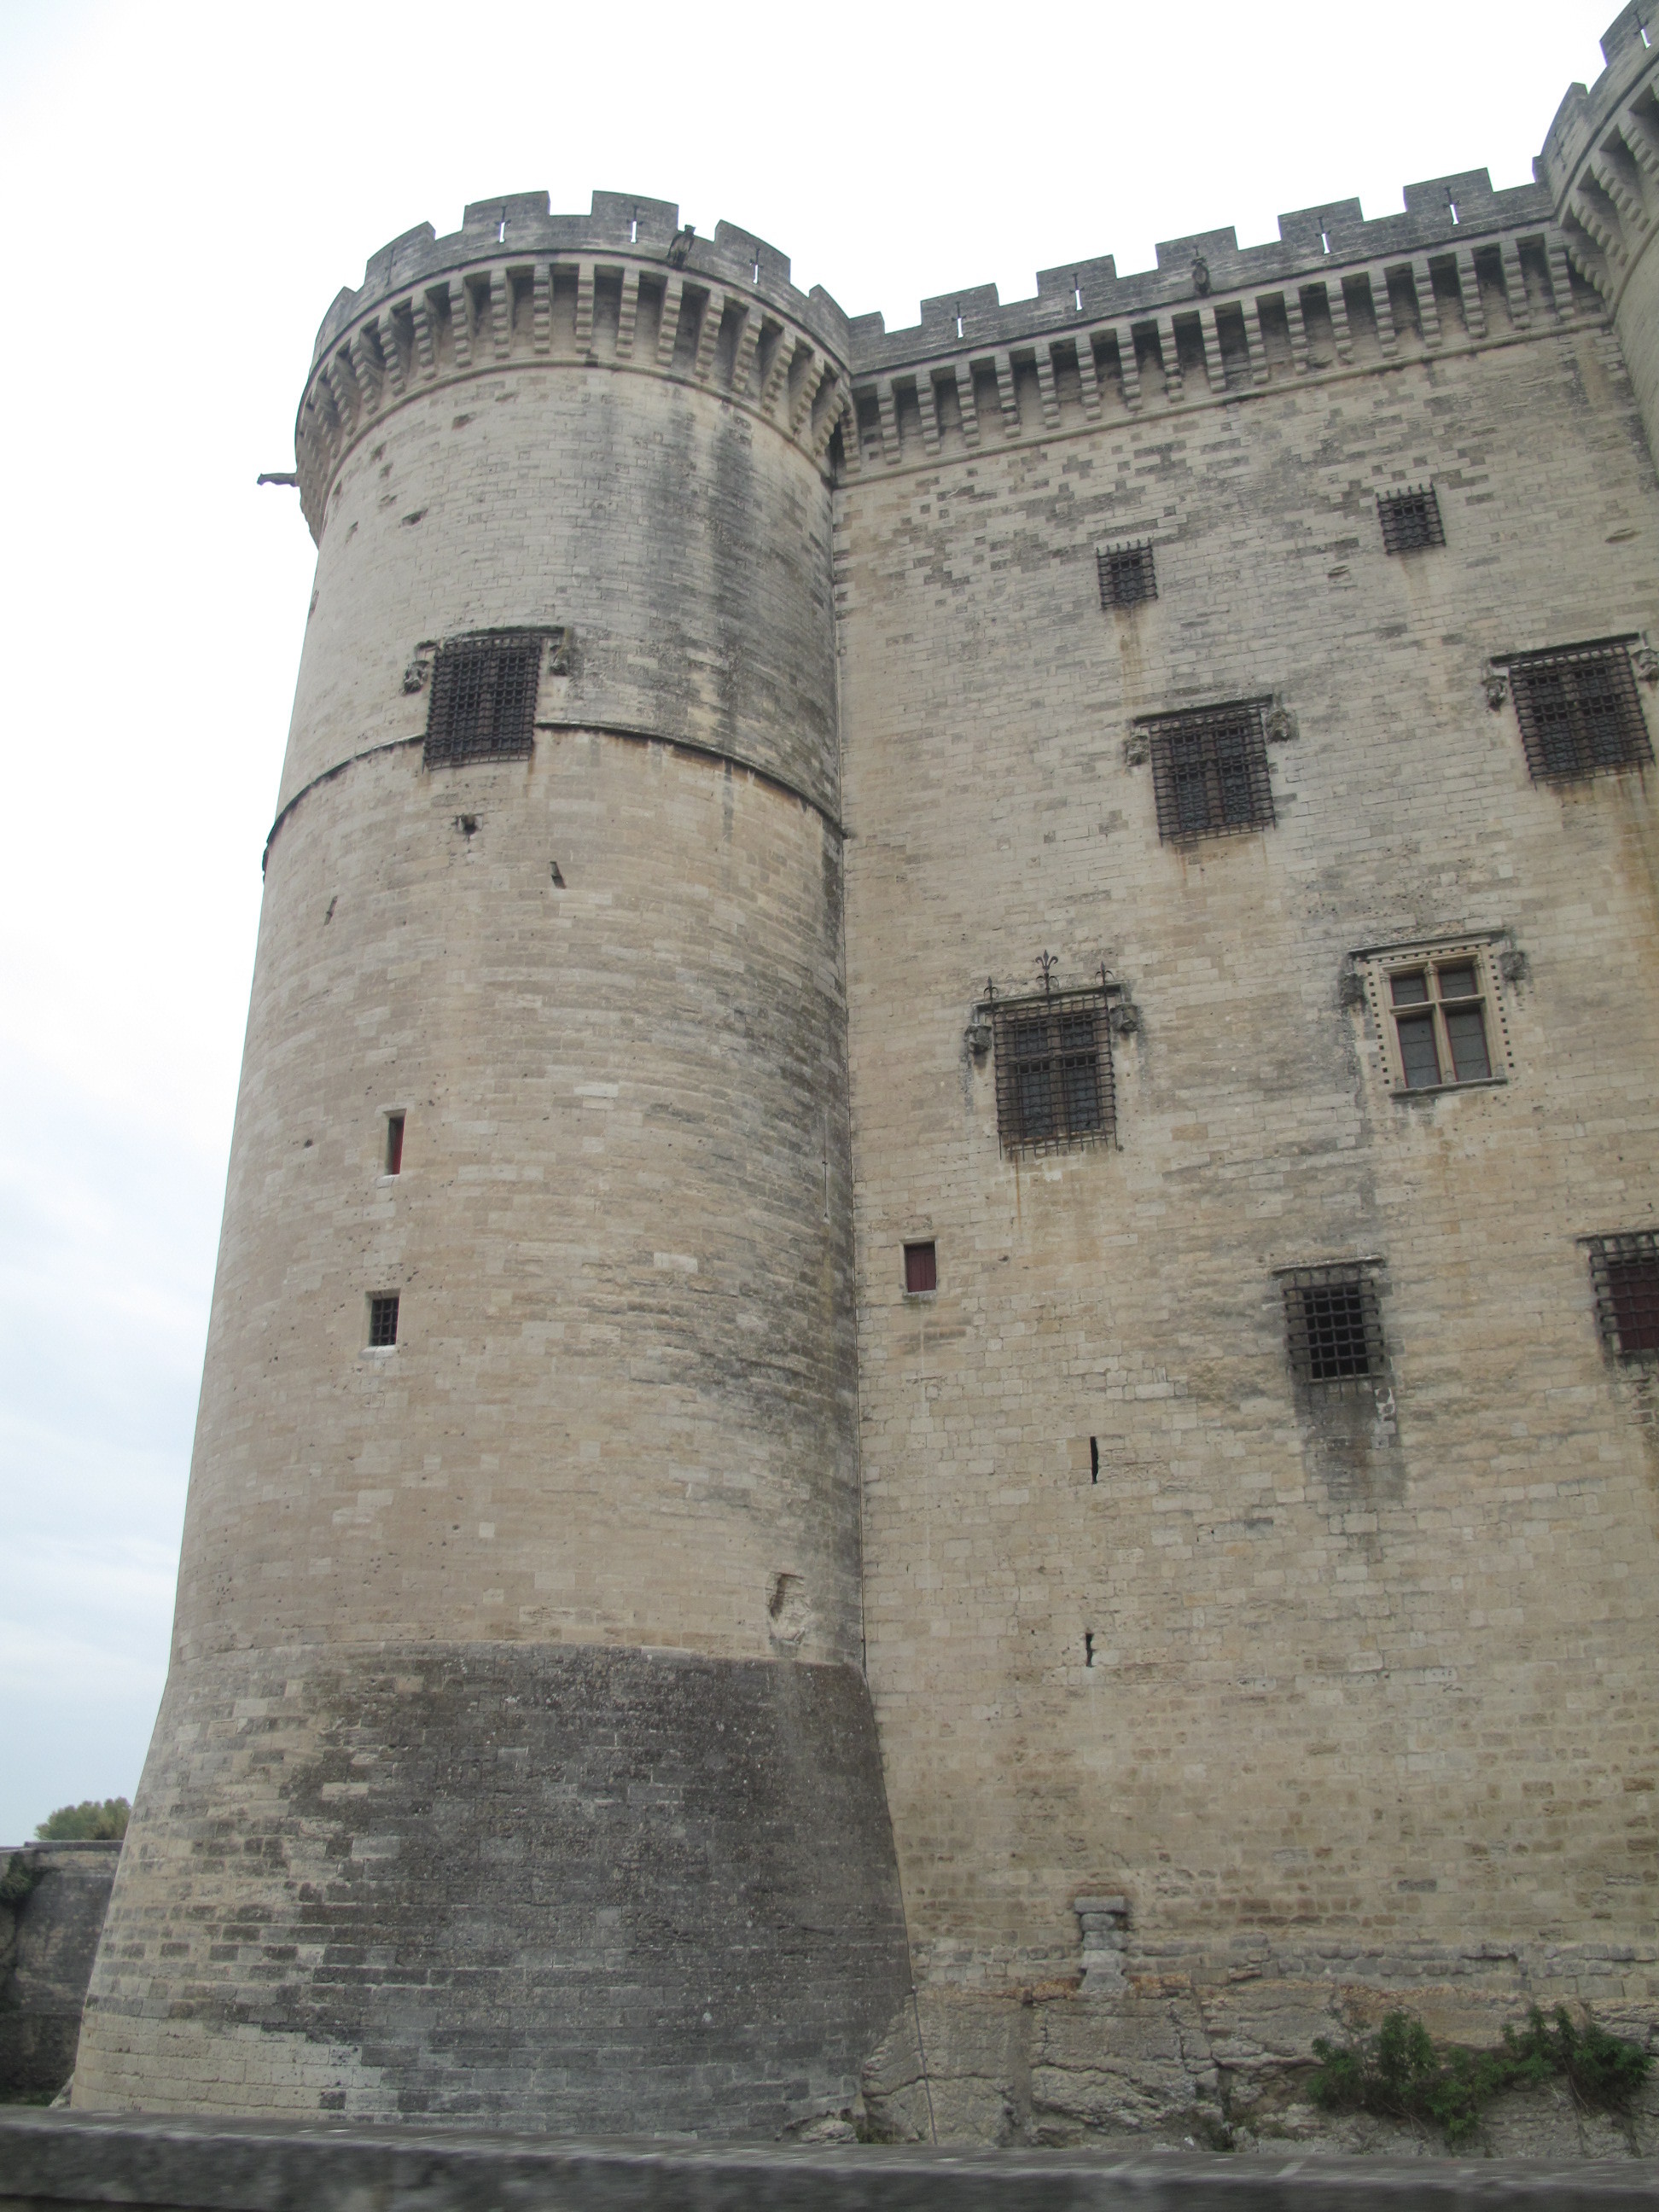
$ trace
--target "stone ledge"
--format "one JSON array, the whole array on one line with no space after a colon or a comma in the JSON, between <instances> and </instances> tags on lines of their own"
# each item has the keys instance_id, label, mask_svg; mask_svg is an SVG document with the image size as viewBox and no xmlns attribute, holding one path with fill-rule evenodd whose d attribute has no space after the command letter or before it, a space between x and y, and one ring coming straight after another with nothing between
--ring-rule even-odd
<instances>
[{"instance_id":1,"label":"stone ledge","mask_svg":"<svg viewBox=\"0 0 1659 2212\"><path fill-rule=\"evenodd\" d=\"M1127 2157L1068 2152L957 2152L923 2148L738 2148L624 2141L591 2142L336 2124L253 2122L28 2112L0 2114L0 2205L82 2207L115 2204L221 2212L501 2212L555 2204L568 2212L1204 2212L1224 2204L1240 2212L1328 2212L1334 2207L1547 2205L1555 2212L1594 2207L1659 2207L1659 2162L1602 2163L1170 2154Z\"/></svg>"}]
</instances>

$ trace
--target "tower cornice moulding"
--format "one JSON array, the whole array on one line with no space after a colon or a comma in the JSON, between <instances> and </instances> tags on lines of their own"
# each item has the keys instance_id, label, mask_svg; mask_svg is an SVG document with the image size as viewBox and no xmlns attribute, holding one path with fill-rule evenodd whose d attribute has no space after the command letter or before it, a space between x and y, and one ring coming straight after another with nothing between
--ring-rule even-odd
<instances>
[{"instance_id":1,"label":"tower cornice moulding","mask_svg":"<svg viewBox=\"0 0 1659 2212\"><path fill-rule=\"evenodd\" d=\"M709 242L678 228L676 210L661 203L596 192L591 217L550 217L545 194L507 196L469 206L462 230L441 240L424 224L372 256L361 289L340 294L324 320L295 423L295 453L302 509L314 537L321 539L330 487L343 459L376 424L418 393L511 369L592 368L655 374L734 403L765 421L827 469L829 444L849 405L843 315L822 289L804 295L788 283L788 260L751 234L722 222Z\"/></svg>"}]
</instances>

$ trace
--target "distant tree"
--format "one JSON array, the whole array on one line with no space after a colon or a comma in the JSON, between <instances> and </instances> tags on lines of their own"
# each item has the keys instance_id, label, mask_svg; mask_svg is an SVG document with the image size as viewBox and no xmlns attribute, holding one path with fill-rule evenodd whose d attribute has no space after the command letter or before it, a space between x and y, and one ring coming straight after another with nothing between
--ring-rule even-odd
<instances>
[{"instance_id":1,"label":"distant tree","mask_svg":"<svg viewBox=\"0 0 1659 2212\"><path fill-rule=\"evenodd\" d=\"M125 1833L131 1810L129 1802L122 1796L101 1802L88 1801L58 1808L35 1828L36 1838L44 1840L102 1840L120 1838Z\"/></svg>"}]
</instances>

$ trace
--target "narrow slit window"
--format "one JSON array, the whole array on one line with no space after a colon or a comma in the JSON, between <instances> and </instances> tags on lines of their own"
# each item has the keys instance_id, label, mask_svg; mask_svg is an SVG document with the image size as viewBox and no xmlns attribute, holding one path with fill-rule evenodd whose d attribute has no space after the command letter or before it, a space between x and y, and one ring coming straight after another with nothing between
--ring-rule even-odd
<instances>
[{"instance_id":1,"label":"narrow slit window","mask_svg":"<svg viewBox=\"0 0 1659 2212\"><path fill-rule=\"evenodd\" d=\"M1360 1263L1344 1264L1291 1271L1283 1282L1290 1359L1297 1380L1312 1386L1334 1385L1375 1377L1383 1374L1385 1357L1376 1280L1371 1269Z\"/></svg>"},{"instance_id":2,"label":"narrow slit window","mask_svg":"<svg viewBox=\"0 0 1659 2212\"><path fill-rule=\"evenodd\" d=\"M399 1311L399 1294L374 1294L369 1300L369 1348L374 1349L391 1348L397 1344Z\"/></svg>"},{"instance_id":3,"label":"narrow slit window","mask_svg":"<svg viewBox=\"0 0 1659 2212\"><path fill-rule=\"evenodd\" d=\"M1638 1231L1589 1239L1590 1266L1600 1329L1608 1352L1621 1361L1659 1358L1659 1232Z\"/></svg>"},{"instance_id":4,"label":"narrow slit window","mask_svg":"<svg viewBox=\"0 0 1659 2212\"><path fill-rule=\"evenodd\" d=\"M398 1176L401 1172L405 1121L404 1113L389 1114L386 1121L386 1135L384 1172L390 1176Z\"/></svg>"},{"instance_id":5,"label":"narrow slit window","mask_svg":"<svg viewBox=\"0 0 1659 2212\"><path fill-rule=\"evenodd\" d=\"M1529 773L1535 782L1571 781L1622 768L1650 764L1654 757L1626 640L1617 640L1510 659L1507 671Z\"/></svg>"},{"instance_id":6,"label":"narrow slit window","mask_svg":"<svg viewBox=\"0 0 1659 2212\"><path fill-rule=\"evenodd\" d=\"M936 1243L931 1240L905 1243L903 1249L905 1287L907 1294L917 1295L935 1292L938 1286Z\"/></svg>"},{"instance_id":7,"label":"narrow slit window","mask_svg":"<svg viewBox=\"0 0 1659 2212\"><path fill-rule=\"evenodd\" d=\"M1436 492L1432 484L1378 497L1378 511L1385 552L1392 556L1444 545L1445 540Z\"/></svg>"},{"instance_id":8,"label":"narrow slit window","mask_svg":"<svg viewBox=\"0 0 1659 2212\"><path fill-rule=\"evenodd\" d=\"M1091 1482L1097 1484L1099 1478L1099 1450L1097 1437L1090 1437Z\"/></svg>"},{"instance_id":9,"label":"narrow slit window","mask_svg":"<svg viewBox=\"0 0 1659 2212\"><path fill-rule=\"evenodd\" d=\"M1272 826L1275 820L1268 770L1261 702L1248 702L1155 719L1145 724L1151 743L1155 797L1160 839L1176 842Z\"/></svg>"}]
</instances>

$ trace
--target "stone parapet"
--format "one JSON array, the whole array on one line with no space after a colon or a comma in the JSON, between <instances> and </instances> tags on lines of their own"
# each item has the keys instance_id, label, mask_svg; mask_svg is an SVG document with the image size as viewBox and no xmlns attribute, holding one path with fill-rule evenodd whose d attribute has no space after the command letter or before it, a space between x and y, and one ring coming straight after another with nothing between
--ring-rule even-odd
<instances>
[{"instance_id":1,"label":"stone parapet","mask_svg":"<svg viewBox=\"0 0 1659 2212\"><path fill-rule=\"evenodd\" d=\"M1644 0L1632 0L1605 33L1601 45L1607 65L1593 87L1572 84L1562 101L1534 167L1540 187L1547 193L1575 266L1614 309L1652 235L1659 195L1659 52L1645 26Z\"/></svg>"},{"instance_id":2,"label":"stone parapet","mask_svg":"<svg viewBox=\"0 0 1659 2212\"><path fill-rule=\"evenodd\" d=\"M851 360L860 376L919 361L1081 330L1124 316L1142 317L1220 301L1231 294L1352 276L1380 263L1408 263L1419 257L1458 256L1511 235L1536 233L1549 224L1549 194L1537 185L1495 191L1485 167L1406 185L1404 211L1367 221L1357 197L1280 215L1279 240L1241 248L1232 226L1159 242L1155 268L1120 276L1112 255L1063 264L1038 272L1036 297L1002 304L994 284L963 288L923 300L918 325L890 332L879 313L854 317L848 325Z\"/></svg>"},{"instance_id":3,"label":"stone parapet","mask_svg":"<svg viewBox=\"0 0 1659 2212\"><path fill-rule=\"evenodd\" d=\"M921 326L857 346L853 387L858 438L844 435L843 471L933 465L941 454L1042 441L1369 373L1553 335L1601 312L1597 292L1575 273L1562 230L1540 217L1537 191L1492 194L1480 171L1481 194L1458 207L1516 202L1510 228L1443 223L1407 220L1365 259L1337 250L1320 260L1277 248L1237 250L1230 230L1159 248L1160 257L1188 251L1191 268L1125 281L1113 294L1067 276L1064 296L1017 303L975 315L969 295L939 328L939 301L926 302ZM1385 232L1394 217L1358 230Z\"/></svg>"},{"instance_id":4,"label":"stone parapet","mask_svg":"<svg viewBox=\"0 0 1659 2212\"><path fill-rule=\"evenodd\" d=\"M1012 2203L1030 2212L1188 2212L1224 2206L1243 2212L1334 2212L1334 2208L1549 2206L1552 2212L1659 2207L1659 2166L1651 2161L1569 2161L1159 2154L1128 2156L1064 2151L952 2152L904 2146L720 2148L539 2141L507 2136L453 2136L414 2129L144 2119L112 2121L76 2114L0 2116L0 2203L42 2208L215 2206L221 2212L269 2212L303 2203L309 2212L353 2212L369 2202L410 2212L472 2212L556 2203L574 2212L678 2212L688 2203L720 2212L1000 2212Z\"/></svg>"},{"instance_id":5,"label":"stone parapet","mask_svg":"<svg viewBox=\"0 0 1659 2212\"><path fill-rule=\"evenodd\" d=\"M468 207L461 231L438 240L429 224L418 227L371 257L362 288L339 294L324 320L295 426L296 459L303 512L320 542L329 489L342 463L362 436L411 396L511 368L605 368L668 378L720 396L767 422L827 468L828 448L847 406L844 316L821 288L804 295L788 283L788 259L750 234L722 222L710 242L678 228L678 210L665 203L596 192L590 216L551 216L546 193L508 195Z\"/></svg>"}]
</instances>

